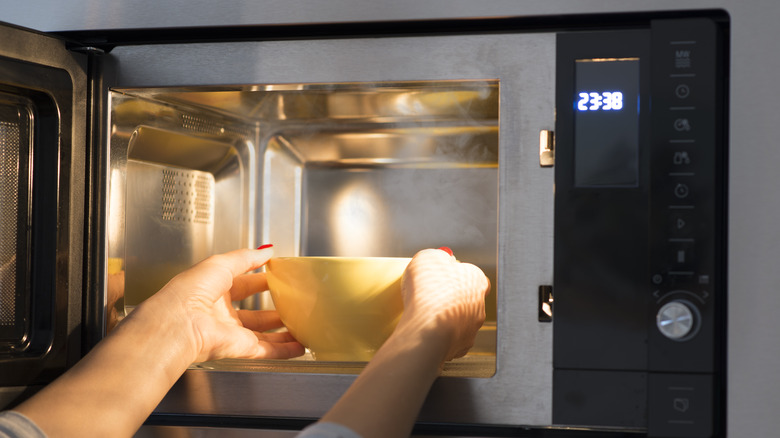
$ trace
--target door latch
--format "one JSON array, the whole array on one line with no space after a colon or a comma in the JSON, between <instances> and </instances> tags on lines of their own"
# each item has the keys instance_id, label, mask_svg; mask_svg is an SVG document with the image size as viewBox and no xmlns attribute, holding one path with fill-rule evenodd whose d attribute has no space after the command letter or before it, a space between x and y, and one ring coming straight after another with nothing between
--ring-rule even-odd
<instances>
[{"instance_id":1,"label":"door latch","mask_svg":"<svg viewBox=\"0 0 780 438\"><path fill-rule=\"evenodd\" d=\"M550 285L539 285L539 296L538 319L539 322L552 322L553 316L553 287Z\"/></svg>"},{"instance_id":2,"label":"door latch","mask_svg":"<svg viewBox=\"0 0 780 438\"><path fill-rule=\"evenodd\" d=\"M550 167L554 166L555 159L554 140L554 132L550 130L540 130L539 151L539 157L540 167Z\"/></svg>"}]
</instances>

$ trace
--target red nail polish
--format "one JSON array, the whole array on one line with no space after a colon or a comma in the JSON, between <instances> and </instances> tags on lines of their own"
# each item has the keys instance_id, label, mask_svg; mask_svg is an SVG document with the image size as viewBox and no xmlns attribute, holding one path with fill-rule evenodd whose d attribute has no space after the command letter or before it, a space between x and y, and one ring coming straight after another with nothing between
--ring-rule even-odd
<instances>
[{"instance_id":1,"label":"red nail polish","mask_svg":"<svg viewBox=\"0 0 780 438\"><path fill-rule=\"evenodd\" d=\"M273 247L273 244L265 244L258 247L257 250L260 250L268 248Z\"/></svg>"},{"instance_id":2,"label":"red nail polish","mask_svg":"<svg viewBox=\"0 0 780 438\"><path fill-rule=\"evenodd\" d=\"M447 253L451 256L453 256L454 255L452 250L448 247L444 246L446 247L440 247L439 249L446 252Z\"/></svg>"}]
</instances>

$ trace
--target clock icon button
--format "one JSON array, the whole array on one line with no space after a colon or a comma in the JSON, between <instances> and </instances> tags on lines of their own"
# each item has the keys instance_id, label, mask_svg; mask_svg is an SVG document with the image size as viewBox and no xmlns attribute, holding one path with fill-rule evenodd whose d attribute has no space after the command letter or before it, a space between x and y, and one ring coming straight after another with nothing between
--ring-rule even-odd
<instances>
[{"instance_id":1,"label":"clock icon button","mask_svg":"<svg viewBox=\"0 0 780 438\"><path fill-rule=\"evenodd\" d=\"M687 198L690 194L690 190L687 184L681 183L677 183L674 189L674 193L675 197L679 199L683 199Z\"/></svg>"},{"instance_id":2,"label":"clock icon button","mask_svg":"<svg viewBox=\"0 0 780 438\"><path fill-rule=\"evenodd\" d=\"M685 84L679 84L675 89L675 94L678 98L683 99L688 98L691 92L689 86Z\"/></svg>"}]
</instances>

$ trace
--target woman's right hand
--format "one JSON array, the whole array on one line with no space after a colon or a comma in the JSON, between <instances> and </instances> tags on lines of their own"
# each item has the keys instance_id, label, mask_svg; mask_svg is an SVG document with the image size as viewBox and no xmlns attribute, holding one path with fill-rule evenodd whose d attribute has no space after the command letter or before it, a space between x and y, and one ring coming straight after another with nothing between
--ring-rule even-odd
<instances>
[{"instance_id":1,"label":"woman's right hand","mask_svg":"<svg viewBox=\"0 0 780 438\"><path fill-rule=\"evenodd\" d=\"M365 437L388 437L409 436L427 394L446 360L464 355L472 347L477 332L485 318L485 296L490 288L489 281L481 270L474 265L458 262L452 254L443 250L427 249L417 253L406 268L402 280L404 311L397 327L336 405L323 417L322 421L340 424Z\"/></svg>"},{"instance_id":2,"label":"woman's right hand","mask_svg":"<svg viewBox=\"0 0 780 438\"><path fill-rule=\"evenodd\" d=\"M451 252L443 249L425 249L415 255L406 269L402 282L402 292L404 303L404 312L398 327L420 330L430 343L431 335L439 342L443 342L447 346L446 355L442 358L442 362L465 355L473 345L477 332L485 320L485 297L490 289L490 282L482 271L473 264L458 262Z\"/></svg>"}]
</instances>

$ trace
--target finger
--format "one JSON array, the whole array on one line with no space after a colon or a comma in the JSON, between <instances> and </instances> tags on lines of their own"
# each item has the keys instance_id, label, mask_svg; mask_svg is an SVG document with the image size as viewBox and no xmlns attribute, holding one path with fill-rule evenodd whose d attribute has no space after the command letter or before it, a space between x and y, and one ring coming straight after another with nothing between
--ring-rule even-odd
<instances>
[{"instance_id":1,"label":"finger","mask_svg":"<svg viewBox=\"0 0 780 438\"><path fill-rule=\"evenodd\" d=\"M230 290L231 298L234 301L240 301L256 293L268 290L268 284L266 274L261 272L262 273L250 273L238 276L233 280L233 284Z\"/></svg>"},{"instance_id":2,"label":"finger","mask_svg":"<svg viewBox=\"0 0 780 438\"><path fill-rule=\"evenodd\" d=\"M443 251L447 253L451 256L454 256L454 254L452 250L448 247L444 246L439 248L438 249Z\"/></svg>"},{"instance_id":3,"label":"finger","mask_svg":"<svg viewBox=\"0 0 780 438\"><path fill-rule=\"evenodd\" d=\"M475 265L468 263L461 263L460 266L466 273L468 278L473 279L476 284L475 286L482 290L484 295L488 294L491 288L490 281L481 269Z\"/></svg>"},{"instance_id":4,"label":"finger","mask_svg":"<svg viewBox=\"0 0 780 438\"><path fill-rule=\"evenodd\" d=\"M256 337L260 341L272 343L279 343L298 342L290 333L285 331L286 332L282 332L262 333L254 332Z\"/></svg>"},{"instance_id":5,"label":"finger","mask_svg":"<svg viewBox=\"0 0 780 438\"><path fill-rule=\"evenodd\" d=\"M262 249L240 249L225 253L212 256L203 261L202 264L208 266L217 266L229 270L233 278L262 266L270 259L273 254L273 247L267 247Z\"/></svg>"},{"instance_id":6,"label":"finger","mask_svg":"<svg viewBox=\"0 0 780 438\"><path fill-rule=\"evenodd\" d=\"M256 349L255 358L274 359L287 359L302 356L305 352L305 348L300 343L296 342L274 343L259 341Z\"/></svg>"},{"instance_id":7,"label":"finger","mask_svg":"<svg viewBox=\"0 0 780 438\"><path fill-rule=\"evenodd\" d=\"M264 332L268 330L279 328L284 326L277 311L273 310L242 310L237 311L239 319L244 326L249 329L258 332Z\"/></svg>"},{"instance_id":8,"label":"finger","mask_svg":"<svg viewBox=\"0 0 780 438\"><path fill-rule=\"evenodd\" d=\"M452 263L456 261L453 255L451 255L451 251L446 251L443 247L438 249L430 249L432 248L422 250L417 253L413 258L423 257L442 262Z\"/></svg>"}]
</instances>

